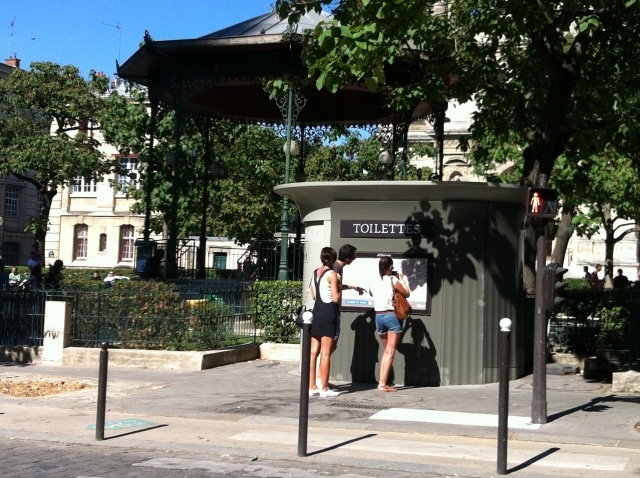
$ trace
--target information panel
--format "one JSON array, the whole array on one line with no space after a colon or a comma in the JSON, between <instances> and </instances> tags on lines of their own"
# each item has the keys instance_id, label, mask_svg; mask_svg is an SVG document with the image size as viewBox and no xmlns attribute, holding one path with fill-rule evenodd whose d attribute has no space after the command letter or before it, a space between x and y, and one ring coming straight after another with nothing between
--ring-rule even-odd
<instances>
[{"instance_id":1,"label":"information panel","mask_svg":"<svg viewBox=\"0 0 640 478\"><path fill-rule=\"evenodd\" d=\"M369 293L371 281L380 278L378 267L380 257L385 255L392 256L394 269L403 274L407 279L411 293L408 300L414 312L419 312L430 314L431 301L430 280L432 268L432 258L427 256L423 257L406 257L401 254L386 254L364 253L358 251L356 260L343 268L343 283L364 288L366 293L359 295L357 290L350 289L342 291L342 308L346 310L355 309L369 309L374 307L374 299Z\"/></svg>"}]
</instances>

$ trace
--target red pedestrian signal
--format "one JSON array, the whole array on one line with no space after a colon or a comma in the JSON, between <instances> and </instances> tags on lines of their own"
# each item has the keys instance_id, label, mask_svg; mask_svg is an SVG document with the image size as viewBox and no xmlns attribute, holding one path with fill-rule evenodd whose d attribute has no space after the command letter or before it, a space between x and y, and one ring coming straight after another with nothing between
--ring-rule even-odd
<instances>
[{"instance_id":1,"label":"red pedestrian signal","mask_svg":"<svg viewBox=\"0 0 640 478\"><path fill-rule=\"evenodd\" d=\"M529 188L527 203L527 217L546 218L555 218L557 211L557 192L555 189L541 188Z\"/></svg>"}]
</instances>

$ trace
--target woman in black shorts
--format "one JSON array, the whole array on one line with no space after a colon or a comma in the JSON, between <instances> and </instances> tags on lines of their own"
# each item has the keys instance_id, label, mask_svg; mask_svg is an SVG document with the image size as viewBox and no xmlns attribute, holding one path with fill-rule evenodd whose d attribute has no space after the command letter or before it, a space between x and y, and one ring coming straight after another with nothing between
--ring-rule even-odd
<instances>
[{"instance_id":1,"label":"woman in black shorts","mask_svg":"<svg viewBox=\"0 0 640 478\"><path fill-rule=\"evenodd\" d=\"M315 301L313 309L313 319L311 327L311 351L309 396L334 397L340 393L330 389L328 385L330 368L330 360L331 352L335 344L335 339L338 334L340 291L340 277L333 270L333 265L338 257L334 248L326 247L322 249L320 258L323 265L314 271L312 283L310 287L311 296ZM316 386L316 367L319 354L320 358L319 372L321 387Z\"/></svg>"}]
</instances>

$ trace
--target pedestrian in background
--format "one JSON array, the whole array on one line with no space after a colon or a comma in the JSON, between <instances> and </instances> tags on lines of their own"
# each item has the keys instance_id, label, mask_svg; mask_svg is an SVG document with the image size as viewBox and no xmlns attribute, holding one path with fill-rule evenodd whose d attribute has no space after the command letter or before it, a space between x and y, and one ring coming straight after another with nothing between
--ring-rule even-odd
<instances>
[{"instance_id":1,"label":"pedestrian in background","mask_svg":"<svg viewBox=\"0 0 640 478\"><path fill-rule=\"evenodd\" d=\"M9 287L13 288L17 288L20 284L21 282L21 276L19 272L17 267L13 267L10 273L9 272L8 281Z\"/></svg>"},{"instance_id":2,"label":"pedestrian in background","mask_svg":"<svg viewBox=\"0 0 640 478\"><path fill-rule=\"evenodd\" d=\"M627 276L623 275L623 270L618 268L616 277L614 277L613 282L613 288L626 288L630 286L630 282Z\"/></svg>"},{"instance_id":3,"label":"pedestrian in background","mask_svg":"<svg viewBox=\"0 0 640 478\"><path fill-rule=\"evenodd\" d=\"M30 268L30 274L28 279L29 287L31 290L41 289L43 284L42 267L38 262Z\"/></svg>"},{"instance_id":4,"label":"pedestrian in background","mask_svg":"<svg viewBox=\"0 0 640 478\"><path fill-rule=\"evenodd\" d=\"M598 289L602 288L602 281L599 279L598 274L602 268L601 264L598 264L595 266L595 270L591 273L590 278L590 283L592 288L598 288Z\"/></svg>"},{"instance_id":5,"label":"pedestrian in background","mask_svg":"<svg viewBox=\"0 0 640 478\"><path fill-rule=\"evenodd\" d=\"M63 260L57 259L50 267L44 280L45 289L61 290L62 288L61 284L64 277L62 273L64 267Z\"/></svg>"},{"instance_id":6,"label":"pedestrian in background","mask_svg":"<svg viewBox=\"0 0 640 478\"><path fill-rule=\"evenodd\" d=\"M164 277L162 273L161 264L163 257L164 259L165 251L162 249L158 249L151 258L147 259L145 266L142 276L143 279L150 282L156 282L164 280Z\"/></svg>"}]
</instances>

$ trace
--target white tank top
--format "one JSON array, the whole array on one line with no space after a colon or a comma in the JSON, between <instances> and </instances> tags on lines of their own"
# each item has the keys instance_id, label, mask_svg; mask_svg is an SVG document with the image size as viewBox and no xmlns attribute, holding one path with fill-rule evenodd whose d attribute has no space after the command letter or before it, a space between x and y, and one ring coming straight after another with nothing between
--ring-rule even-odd
<instances>
[{"instance_id":1,"label":"white tank top","mask_svg":"<svg viewBox=\"0 0 640 478\"><path fill-rule=\"evenodd\" d=\"M319 283L318 288L320 294L320 298L324 303L328 303L332 302L331 286L327 278L332 274L336 274L331 270L327 271L329 272L324 273Z\"/></svg>"}]
</instances>

